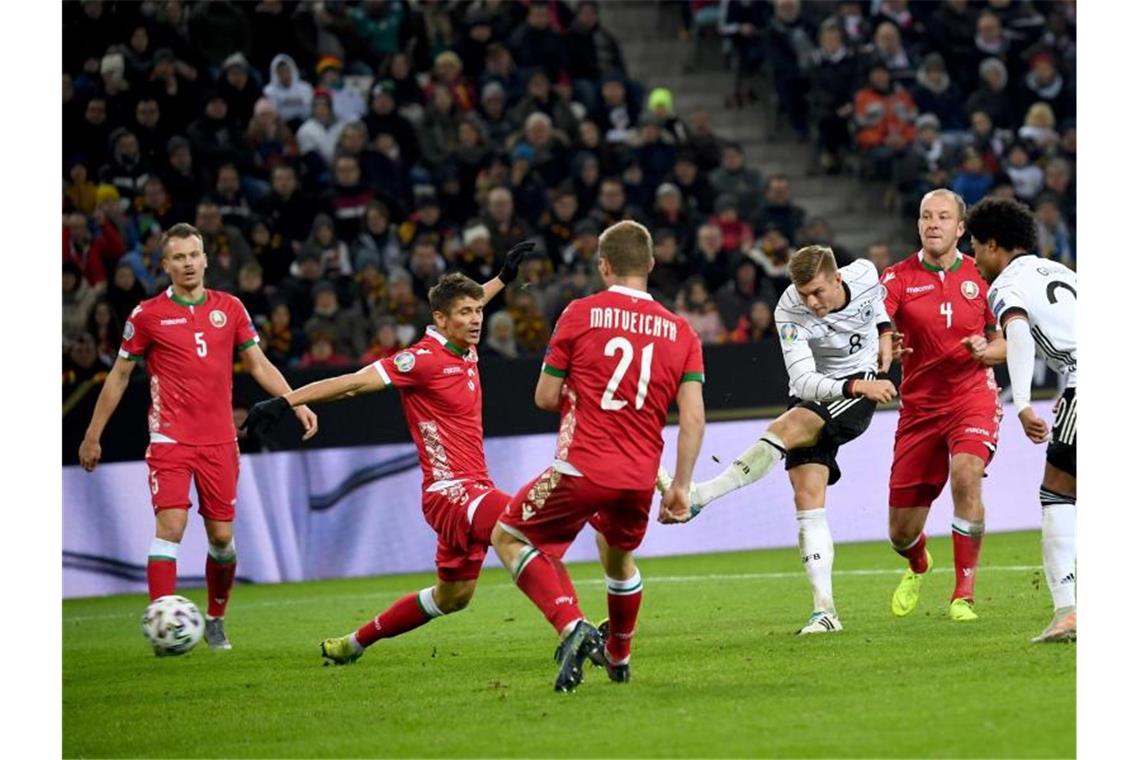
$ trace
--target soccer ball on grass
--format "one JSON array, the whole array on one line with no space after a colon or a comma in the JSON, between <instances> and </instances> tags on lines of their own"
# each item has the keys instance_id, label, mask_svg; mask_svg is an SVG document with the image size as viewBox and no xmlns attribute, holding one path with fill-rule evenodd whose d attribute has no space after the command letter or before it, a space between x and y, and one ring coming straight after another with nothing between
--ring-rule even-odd
<instances>
[{"instance_id":1,"label":"soccer ball on grass","mask_svg":"<svg viewBox=\"0 0 1140 760\"><path fill-rule=\"evenodd\" d=\"M157 656L172 656L184 654L192 649L202 638L205 624L201 611L189 600L179 595L166 595L158 598L151 602L143 616L141 623L142 632L153 648Z\"/></svg>"}]
</instances>

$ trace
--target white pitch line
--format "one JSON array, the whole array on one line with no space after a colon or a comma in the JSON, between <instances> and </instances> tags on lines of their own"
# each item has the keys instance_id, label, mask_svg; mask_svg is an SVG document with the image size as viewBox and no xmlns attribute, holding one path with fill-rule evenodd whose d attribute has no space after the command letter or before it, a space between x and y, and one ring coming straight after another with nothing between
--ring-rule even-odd
<instances>
[{"instance_id":1,"label":"white pitch line","mask_svg":"<svg viewBox=\"0 0 1140 760\"><path fill-rule=\"evenodd\" d=\"M765 572L760 573L710 574L663 576L646 576L647 585L712 581L737 581L778 580L803 577L803 572ZM376 596L396 595L400 592L362 592L358 593L320 596L304 599L269 600L240 604L244 608L258 608L303 605L318 601L322 603L332 600L360 600ZM899 575L903 568L867 569L833 570L833 576L870 576ZM75 616L65 616L62 622L67 623L119 619L132 619L139 616L133 614L118 613L114 614ZM1000 565L981 567L982 574L993 572L1021 572L1040 571L1040 565ZM516 588L512 582L485 583L479 587L483 592ZM575 586L600 586L605 584L603 579L584 579L575 582ZM931 569L934 574L953 573L953 568L939 567Z\"/></svg>"}]
</instances>

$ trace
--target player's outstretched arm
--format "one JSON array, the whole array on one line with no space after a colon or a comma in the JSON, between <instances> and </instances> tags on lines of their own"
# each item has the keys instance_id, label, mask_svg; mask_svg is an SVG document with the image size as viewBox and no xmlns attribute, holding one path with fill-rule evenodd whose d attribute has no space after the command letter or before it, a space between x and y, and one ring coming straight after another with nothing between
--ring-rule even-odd
<instances>
[{"instance_id":1,"label":"player's outstretched arm","mask_svg":"<svg viewBox=\"0 0 1140 760\"><path fill-rule=\"evenodd\" d=\"M483 284L483 304L488 303L516 278L522 261L525 256L535 249L536 243L532 239L517 244L508 251L502 268L496 277Z\"/></svg>"},{"instance_id":2,"label":"player's outstretched arm","mask_svg":"<svg viewBox=\"0 0 1140 760\"><path fill-rule=\"evenodd\" d=\"M690 489L695 463L702 443L705 424L705 413L703 399L703 384L695 381L682 382L677 395L679 414L679 428L677 448L677 457L674 480L662 501L662 522L685 521L690 518Z\"/></svg>"},{"instance_id":3,"label":"player's outstretched arm","mask_svg":"<svg viewBox=\"0 0 1140 760\"><path fill-rule=\"evenodd\" d=\"M263 389L275 396L282 396L290 392L291 388L276 366L272 364L258 345L254 343L241 352L240 356L247 370ZM302 440L307 440L315 435L318 430L318 423L317 416L306 406L296 406L294 413L302 425L304 432Z\"/></svg>"},{"instance_id":4,"label":"player's outstretched arm","mask_svg":"<svg viewBox=\"0 0 1140 760\"><path fill-rule=\"evenodd\" d=\"M116 360L105 380L96 403L92 417L79 450L80 465L88 472L93 471L101 458L101 450L100 439L107 422L117 407L129 382L130 375L134 368L135 362L120 356Z\"/></svg>"},{"instance_id":5,"label":"player's outstretched arm","mask_svg":"<svg viewBox=\"0 0 1140 760\"><path fill-rule=\"evenodd\" d=\"M272 399L255 404L250 410L243 428L261 433L270 430L290 408L299 409L310 403L329 401L356 394L383 390L387 385L372 364L355 372L313 382Z\"/></svg>"}]
</instances>

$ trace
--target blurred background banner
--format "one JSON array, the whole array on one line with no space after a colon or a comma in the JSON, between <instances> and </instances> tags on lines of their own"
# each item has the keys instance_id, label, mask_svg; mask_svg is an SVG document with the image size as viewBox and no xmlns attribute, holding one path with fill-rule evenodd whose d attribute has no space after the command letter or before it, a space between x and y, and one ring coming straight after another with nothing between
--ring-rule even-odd
<instances>
[{"instance_id":1,"label":"blurred background banner","mask_svg":"<svg viewBox=\"0 0 1140 760\"><path fill-rule=\"evenodd\" d=\"M433 570L436 538L420 514L421 473L413 445L403 444L244 455L241 464L236 538L239 580L268 583ZM154 531L145 462L105 464L90 474L75 466L64 468L63 595L69 597L145 591L145 558ZM795 546L797 534L790 486L784 474L773 472L765 479L720 500L692 524L666 527L652 521L639 555L655 556ZM896 561L886 545L887 486L897 411L878 412L867 432L840 452L842 479L829 493L829 519L835 542L882 541L884 567ZM1027 441L1014 414L1006 409L996 461L983 485L989 532L1038 529L1040 522L1037 488L1045 450ZM552 434L489 438L485 447L491 475L498 486L512 493L550 464L555 444ZM710 423L696 470L697 479L712 477L761 434L768 420ZM202 579L205 549L203 532L190 526L182 543L179 582L191 585ZM951 510L948 487L934 504L929 534L949 534ZM592 532L585 531L567 552L568 562L595 558ZM675 462L676 427L666 428L663 460L670 470ZM1051 418L1049 402L1034 403L1041 417ZM499 564L490 551L488 563Z\"/></svg>"}]
</instances>

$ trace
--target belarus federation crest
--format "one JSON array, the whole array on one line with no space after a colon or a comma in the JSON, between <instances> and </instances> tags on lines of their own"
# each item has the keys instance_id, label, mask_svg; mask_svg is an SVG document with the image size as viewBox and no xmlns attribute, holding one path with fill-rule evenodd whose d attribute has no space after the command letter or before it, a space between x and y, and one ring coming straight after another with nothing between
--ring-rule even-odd
<instances>
[{"instance_id":1,"label":"belarus federation crest","mask_svg":"<svg viewBox=\"0 0 1140 760\"><path fill-rule=\"evenodd\" d=\"M209 315L209 322L216 328L220 328L224 327L227 321L227 318L224 312L220 310L212 310Z\"/></svg>"},{"instance_id":2,"label":"belarus federation crest","mask_svg":"<svg viewBox=\"0 0 1140 760\"><path fill-rule=\"evenodd\" d=\"M973 281L966 280L961 283L961 294L967 299L972 300L978 297L980 291L978 285Z\"/></svg>"},{"instance_id":3,"label":"belarus federation crest","mask_svg":"<svg viewBox=\"0 0 1140 760\"><path fill-rule=\"evenodd\" d=\"M416 361L413 353L409 351L403 351L394 357L393 362L397 370L402 373L406 373L412 370Z\"/></svg>"}]
</instances>

